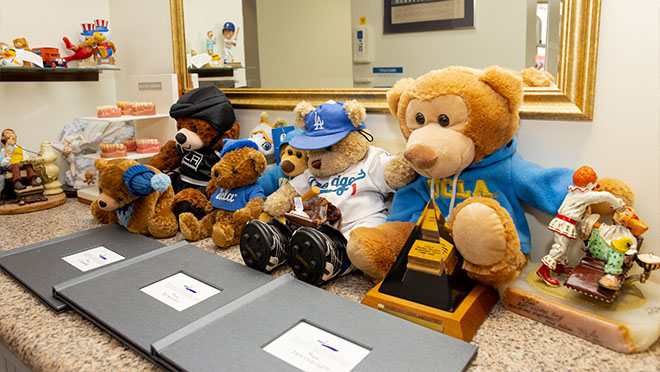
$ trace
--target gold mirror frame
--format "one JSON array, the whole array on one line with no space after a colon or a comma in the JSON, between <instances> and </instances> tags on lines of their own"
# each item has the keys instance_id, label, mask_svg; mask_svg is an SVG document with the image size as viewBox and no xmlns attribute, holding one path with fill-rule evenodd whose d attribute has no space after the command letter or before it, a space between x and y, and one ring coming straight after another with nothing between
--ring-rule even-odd
<instances>
[{"instance_id":1,"label":"gold mirror frame","mask_svg":"<svg viewBox=\"0 0 660 372\"><path fill-rule=\"evenodd\" d=\"M591 120L593 116L593 109L596 78L598 39L600 20L601 0L564 0L562 6L562 25L559 78L557 82L558 88L525 88L524 98L520 113L522 119L556 120ZM365 105L368 112L379 113L389 113L385 95L388 89L286 89L232 88L223 90L235 108L242 109L275 110L291 110L303 99L316 105L331 99L337 100L356 99ZM170 0L174 69L179 77L187 76L185 37L183 10L183 0ZM187 78L180 81L183 92L191 89Z\"/></svg>"}]
</instances>

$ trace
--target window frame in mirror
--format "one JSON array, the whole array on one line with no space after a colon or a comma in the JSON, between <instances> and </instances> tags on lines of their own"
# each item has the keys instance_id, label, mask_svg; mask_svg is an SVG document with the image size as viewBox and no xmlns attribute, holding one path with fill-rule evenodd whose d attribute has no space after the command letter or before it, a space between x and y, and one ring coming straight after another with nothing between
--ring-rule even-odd
<instances>
[{"instance_id":1,"label":"window frame in mirror","mask_svg":"<svg viewBox=\"0 0 660 372\"><path fill-rule=\"evenodd\" d=\"M601 0L563 0L562 5L562 15L560 60L557 87L547 88L525 88L520 114L523 119L556 120L592 120L593 116L601 6ZM302 99L317 105L330 99L339 100L356 99L365 105L369 113L389 113L385 95L388 89L272 89L250 88L223 88L223 91L231 101L234 108L243 109L274 110L292 110ZM174 70L180 78L181 87L184 92L191 89L187 76L185 35L183 11L183 0L170 0Z\"/></svg>"}]
</instances>

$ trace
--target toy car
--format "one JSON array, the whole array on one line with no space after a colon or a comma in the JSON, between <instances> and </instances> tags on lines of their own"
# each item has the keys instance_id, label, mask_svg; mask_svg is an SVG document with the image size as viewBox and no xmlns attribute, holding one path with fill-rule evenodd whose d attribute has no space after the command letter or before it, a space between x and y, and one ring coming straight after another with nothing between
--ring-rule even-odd
<instances>
[{"instance_id":1,"label":"toy car","mask_svg":"<svg viewBox=\"0 0 660 372\"><path fill-rule=\"evenodd\" d=\"M53 68L60 67L64 67L64 68L68 67L68 62L61 57L57 48L44 47L42 48L36 48L32 50L43 58L44 67L49 67Z\"/></svg>"}]
</instances>

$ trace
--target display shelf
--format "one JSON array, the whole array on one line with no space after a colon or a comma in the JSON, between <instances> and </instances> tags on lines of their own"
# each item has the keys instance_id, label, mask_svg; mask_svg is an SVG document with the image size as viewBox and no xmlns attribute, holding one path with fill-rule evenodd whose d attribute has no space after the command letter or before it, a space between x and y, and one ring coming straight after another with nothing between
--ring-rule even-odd
<instances>
[{"instance_id":1,"label":"display shelf","mask_svg":"<svg viewBox=\"0 0 660 372\"><path fill-rule=\"evenodd\" d=\"M155 115L148 115L138 116L128 115L124 115L120 117L113 117L101 118L94 116L90 116L80 117L80 119L85 120L91 121L112 122L117 122L137 120L141 120L165 118L170 116L167 114L157 114Z\"/></svg>"},{"instance_id":2,"label":"display shelf","mask_svg":"<svg viewBox=\"0 0 660 372\"><path fill-rule=\"evenodd\" d=\"M233 76L235 70L253 69L257 67L253 66L249 66L233 67L228 66L224 67L212 67L192 68L188 68L189 73L196 73L200 77L216 77Z\"/></svg>"},{"instance_id":3,"label":"display shelf","mask_svg":"<svg viewBox=\"0 0 660 372\"><path fill-rule=\"evenodd\" d=\"M60 68L18 67L0 67L0 81L18 82L23 81L27 82L44 81L99 81L99 72L106 71L119 71L119 67L82 67Z\"/></svg>"},{"instance_id":4,"label":"display shelf","mask_svg":"<svg viewBox=\"0 0 660 372\"><path fill-rule=\"evenodd\" d=\"M140 160L149 159L155 155L157 153L145 153L129 152L128 151L127 156L121 157L105 158L103 158L108 160L122 158L127 159ZM84 158L93 159L97 159L101 158L100 153L92 153L94 154L89 154L83 155Z\"/></svg>"},{"instance_id":5,"label":"display shelf","mask_svg":"<svg viewBox=\"0 0 660 372\"><path fill-rule=\"evenodd\" d=\"M90 204L95 201L98 197L100 193L99 192L98 186L95 185L93 186L82 189L77 190L77 200L81 202L86 204Z\"/></svg>"}]
</instances>

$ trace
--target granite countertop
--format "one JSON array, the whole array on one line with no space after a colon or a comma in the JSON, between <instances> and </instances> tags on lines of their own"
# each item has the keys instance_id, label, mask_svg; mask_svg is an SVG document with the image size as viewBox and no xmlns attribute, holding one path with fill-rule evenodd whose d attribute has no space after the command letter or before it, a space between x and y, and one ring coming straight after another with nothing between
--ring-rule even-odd
<instances>
[{"instance_id":1,"label":"granite countertop","mask_svg":"<svg viewBox=\"0 0 660 372\"><path fill-rule=\"evenodd\" d=\"M6 274L1 273L0 281L0 342L21 361L35 372L44 371L162 371L159 367L127 347L73 311L57 315ZM472 341L480 349L468 371L519 370L533 371L564 370L598 371L603 370L660 371L660 342L656 341L647 351L631 355L621 354L583 340L508 311L498 302ZM0 215L0 252L92 228L98 225L92 217L88 206L70 198L64 205L49 210L19 215ZM352 273L325 285L324 289L358 302L374 284L359 273ZM192 244L242 264L238 246L219 251L209 238ZM167 245L184 239L178 234L173 238L161 240ZM290 270L285 268L276 270L275 275L280 275Z\"/></svg>"}]
</instances>

